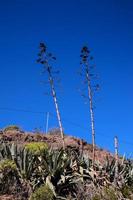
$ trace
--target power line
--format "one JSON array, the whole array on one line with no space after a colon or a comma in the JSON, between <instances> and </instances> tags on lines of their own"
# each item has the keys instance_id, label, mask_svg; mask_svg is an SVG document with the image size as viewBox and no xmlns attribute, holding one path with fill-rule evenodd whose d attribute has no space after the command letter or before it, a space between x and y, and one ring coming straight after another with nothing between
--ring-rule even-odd
<instances>
[{"instance_id":1,"label":"power line","mask_svg":"<svg viewBox=\"0 0 133 200\"><path fill-rule=\"evenodd\" d=\"M43 114L48 112L37 111L34 111L22 109L10 108L5 107L3 108L0 107L0 110L15 111L18 112L23 112L37 114Z\"/></svg>"},{"instance_id":2,"label":"power line","mask_svg":"<svg viewBox=\"0 0 133 200\"><path fill-rule=\"evenodd\" d=\"M71 124L77 127L82 129L83 130L88 131L88 128L86 128L80 125L65 118L62 118L62 119L70 124ZM102 133L96 133L96 135L100 135L98 136L103 137L108 140L111 141L109 140L114 138L114 136L113 136ZM119 140L120 143L131 145L133 146L133 143L129 142L130 141ZM53 117L57 117L52 113L49 114ZM108 135L108 137L109 138L105 138L105 136L107 137Z\"/></svg>"},{"instance_id":3,"label":"power line","mask_svg":"<svg viewBox=\"0 0 133 200\"><path fill-rule=\"evenodd\" d=\"M0 107L0 110L12 111L19 112L31 113L35 114L38 114L45 115L43 114L47 115L47 112L46 111L42 112L44 111L36 111L24 109L12 108L4 107ZM74 126L83 130L88 131L88 128L84 127L77 123L76 122L72 122L72 121L65 118L61 118L64 119L62 120ZM104 139L108 139L109 141L109 137L111 139L115 138L113 136L102 133L97 133L95 134L101 137L104 137ZM119 139L119 143L131 145L133 146L133 143L132 143L128 141L122 140ZM49 111L49 115L54 118L56 118L56 115L54 113L50 112ZM105 136L107 137L108 135L108 138L105 138Z\"/></svg>"}]
</instances>

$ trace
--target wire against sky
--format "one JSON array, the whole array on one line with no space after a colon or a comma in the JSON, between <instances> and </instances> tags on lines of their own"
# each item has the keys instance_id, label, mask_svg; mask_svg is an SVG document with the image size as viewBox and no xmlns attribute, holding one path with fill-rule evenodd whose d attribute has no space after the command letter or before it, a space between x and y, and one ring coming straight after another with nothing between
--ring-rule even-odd
<instances>
[{"instance_id":1,"label":"wire against sky","mask_svg":"<svg viewBox=\"0 0 133 200\"><path fill-rule=\"evenodd\" d=\"M39 114L44 115L45 113L46 117L48 112L50 116L54 118L56 118L56 115L54 113L45 111L44 112L42 111L36 111L24 109L16 108L0 107L0 110L7 111L18 112L22 112L35 114ZM87 129L88 131L88 129L82 126L75 122L68 120L70 119L63 118L62 117L63 121L67 122L67 123L79 128L86 131ZM106 138L106 140L109 140L109 142L111 138L113 141L113 136L110 134L107 135L108 134L101 133L97 133L98 136L103 137L104 137L104 140L106 135L106 137L108 136L108 138ZM133 146L133 143L132 143L128 141L119 139L119 143L125 144Z\"/></svg>"}]
</instances>

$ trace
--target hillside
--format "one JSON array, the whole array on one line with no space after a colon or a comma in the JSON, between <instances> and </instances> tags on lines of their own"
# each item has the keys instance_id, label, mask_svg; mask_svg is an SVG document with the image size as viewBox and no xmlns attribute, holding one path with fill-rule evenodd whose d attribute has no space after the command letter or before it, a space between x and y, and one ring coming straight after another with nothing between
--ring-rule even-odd
<instances>
[{"instance_id":1,"label":"hillside","mask_svg":"<svg viewBox=\"0 0 133 200\"><path fill-rule=\"evenodd\" d=\"M35 133L22 131L19 127L14 126L10 126L0 131L0 200L82 200L118 200L133 200L133 163L129 160L119 159L117 164L113 155L109 152L98 147L96 147L96 160L93 166L92 162L92 145L80 139L70 136L65 135L65 152L62 148L62 141L58 130L56 129L51 131L47 134L42 134L37 131Z\"/></svg>"},{"instance_id":2,"label":"hillside","mask_svg":"<svg viewBox=\"0 0 133 200\"><path fill-rule=\"evenodd\" d=\"M49 133L48 134L44 134L39 132L26 132L19 130L8 130L6 131L1 131L0 136L0 140L6 142L15 142L21 144L29 142L45 142L51 147L54 149L58 149L62 148L62 142L59 131L57 130L53 130ZM92 159L92 145L81 139L71 136L65 135L65 143L66 147L74 148L84 152L84 154L88 155L90 159L91 157ZM95 151L96 156L96 160L102 163L106 160L107 156L110 160L111 159L113 158L113 154L110 153L110 152L99 147L96 147L96 153Z\"/></svg>"}]
</instances>

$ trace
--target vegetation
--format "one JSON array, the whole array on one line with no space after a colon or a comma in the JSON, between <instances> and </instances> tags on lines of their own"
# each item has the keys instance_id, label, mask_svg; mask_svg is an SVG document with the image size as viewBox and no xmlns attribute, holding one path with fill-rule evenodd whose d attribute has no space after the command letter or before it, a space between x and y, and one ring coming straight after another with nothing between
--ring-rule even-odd
<instances>
[{"instance_id":1,"label":"vegetation","mask_svg":"<svg viewBox=\"0 0 133 200\"><path fill-rule=\"evenodd\" d=\"M35 190L33 194L31 195L30 200L53 200L54 196L50 188L45 184L45 185L40 186L39 188Z\"/></svg>"},{"instance_id":2,"label":"vegetation","mask_svg":"<svg viewBox=\"0 0 133 200\"><path fill-rule=\"evenodd\" d=\"M121 159L118 156L118 150L117 139L115 143L116 157L110 159L106 158L106 162L104 163L97 162L95 155L95 130L94 123L93 100L92 78L90 62L92 58L88 49L89 48L84 46L81 51L81 57L82 73L84 74L85 82L87 85L88 98L90 106L90 111L92 134L92 146L91 151L93 157L89 158L88 152L84 151L83 144L83 140L82 143L82 149L79 149L76 145L74 149L71 145L65 146L63 128L56 95L54 81L52 66L53 61L57 59L52 54L47 51L47 47L44 43L40 43L40 51L38 55L38 63L42 64L45 72L47 73L52 95L56 110L59 125L59 129L50 130L47 135L47 138L53 138L54 139L58 137L58 133L60 133L62 148L49 148L48 144L44 142L44 138L37 130L34 136L35 141L30 133L23 137L23 134L17 134L22 131L18 126L12 125L9 126L4 129L4 133L12 132L11 134L2 134L0 145L0 195L8 194L12 195L18 200L97 200L102 200L133 199L133 160ZM12 142L13 132L17 138L16 143ZM96 91L99 87L98 83L95 87ZM23 142L19 143L17 142L23 138ZM56 137L52 136L56 134ZM78 141L79 145L81 142Z\"/></svg>"},{"instance_id":3,"label":"vegetation","mask_svg":"<svg viewBox=\"0 0 133 200\"><path fill-rule=\"evenodd\" d=\"M36 155L40 155L44 153L48 148L48 145L46 143L42 142L32 142L30 143L29 143L25 145L25 149L29 151L31 154Z\"/></svg>"},{"instance_id":4,"label":"vegetation","mask_svg":"<svg viewBox=\"0 0 133 200\"><path fill-rule=\"evenodd\" d=\"M93 154L93 158L92 160L94 163L95 159L95 130L94 109L93 100L94 92L98 90L99 90L99 84L96 84L94 80L96 79L96 78L93 71L94 65L93 66L91 62L92 62L93 58L91 55L91 53L87 46L83 46L81 50L81 56L80 54L81 59L81 63L80 61L81 66L81 70L80 75L83 76L83 81L86 86L87 94L87 95L82 93L82 95L88 102L89 100L90 117L91 124L90 122L91 128L92 138Z\"/></svg>"},{"instance_id":5,"label":"vegetation","mask_svg":"<svg viewBox=\"0 0 133 200\"><path fill-rule=\"evenodd\" d=\"M15 187L13 186L17 186L18 180L18 174L16 164L15 165L14 161L7 159L3 160L1 160L0 163L0 194L3 193L7 193L12 191L12 186Z\"/></svg>"},{"instance_id":6,"label":"vegetation","mask_svg":"<svg viewBox=\"0 0 133 200\"><path fill-rule=\"evenodd\" d=\"M53 74L56 73L56 74L60 72L58 71L53 71L53 66L52 68L53 63L56 59L56 57L52 55L54 54L48 52L46 45L44 43L40 43L40 53L39 51L37 62L43 65L43 68L44 72L47 72L48 78L48 83L50 84L51 92L54 102L57 116L60 132L62 140L62 145L64 150L65 149L64 136L63 128L62 124L61 117L59 109L58 101L57 100L57 96L55 88L55 82Z\"/></svg>"},{"instance_id":7,"label":"vegetation","mask_svg":"<svg viewBox=\"0 0 133 200\"><path fill-rule=\"evenodd\" d=\"M7 160L2 160L0 163L0 171L3 173L7 173L8 169L9 170L13 171L16 170L16 163L15 165L14 161L6 159Z\"/></svg>"},{"instance_id":8,"label":"vegetation","mask_svg":"<svg viewBox=\"0 0 133 200\"><path fill-rule=\"evenodd\" d=\"M60 129L58 128L52 128L48 130L48 134L51 135L59 135L60 133Z\"/></svg>"},{"instance_id":9,"label":"vegetation","mask_svg":"<svg viewBox=\"0 0 133 200\"><path fill-rule=\"evenodd\" d=\"M5 132L10 131L21 131L20 127L16 125L10 125L6 127L2 130Z\"/></svg>"},{"instance_id":10,"label":"vegetation","mask_svg":"<svg viewBox=\"0 0 133 200\"><path fill-rule=\"evenodd\" d=\"M94 168L92 164L92 160L87 157L84 152L80 153L79 149L74 149L66 148L65 150L61 149L53 150L48 148L47 144L40 142L33 142L22 145L11 143L0 143L0 194L5 194L5 193L17 195L17 194L21 195L16 199L35 200L33 199L40 200L46 199L57 200L76 200L80 200L81 198L84 200L105 200L113 200L125 198L131 199L133 184L133 162L129 160L120 160L118 164L118 180L117 185L118 186L114 187L115 179L115 159L111 161L107 159L105 165L95 162Z\"/></svg>"},{"instance_id":11,"label":"vegetation","mask_svg":"<svg viewBox=\"0 0 133 200\"><path fill-rule=\"evenodd\" d=\"M133 193L133 186L124 185L121 189L122 195L123 193L124 198L130 198L130 197Z\"/></svg>"}]
</instances>

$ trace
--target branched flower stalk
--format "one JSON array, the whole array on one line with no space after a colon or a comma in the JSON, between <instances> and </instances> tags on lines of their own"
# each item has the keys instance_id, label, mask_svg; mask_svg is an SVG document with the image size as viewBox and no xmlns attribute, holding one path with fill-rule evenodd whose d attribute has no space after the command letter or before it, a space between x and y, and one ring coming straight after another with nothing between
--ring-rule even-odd
<instances>
[{"instance_id":1,"label":"branched flower stalk","mask_svg":"<svg viewBox=\"0 0 133 200\"><path fill-rule=\"evenodd\" d=\"M64 137L63 128L62 124L61 117L58 104L57 97L54 85L54 81L52 67L51 65L52 61L56 60L56 59L51 53L47 52L47 48L45 44L44 43L40 43L40 51L38 55L39 59L38 57L37 62L43 65L44 67L44 71L46 71L48 75L48 79L51 89L51 93L54 101L57 117L59 125L60 133L61 133L62 143L63 149L65 149Z\"/></svg>"},{"instance_id":2,"label":"branched flower stalk","mask_svg":"<svg viewBox=\"0 0 133 200\"><path fill-rule=\"evenodd\" d=\"M89 47L84 46L81 51L81 56L80 54L81 60L81 64L82 70L81 75L83 75L85 80L84 82L87 86L87 99L89 99L90 114L91 124L92 140L93 151L93 155L92 162L93 160L93 165L94 167L95 157L95 124L94 117L93 96L93 90L95 90L95 91L99 89L99 85L97 84L93 87L92 88L92 83L91 81L94 76L91 72L92 65L91 67L90 62L90 61L94 59L93 58L90 54L90 52L88 48ZM85 95L81 95L84 96L85 98Z\"/></svg>"}]
</instances>

